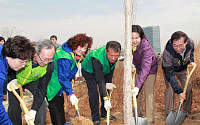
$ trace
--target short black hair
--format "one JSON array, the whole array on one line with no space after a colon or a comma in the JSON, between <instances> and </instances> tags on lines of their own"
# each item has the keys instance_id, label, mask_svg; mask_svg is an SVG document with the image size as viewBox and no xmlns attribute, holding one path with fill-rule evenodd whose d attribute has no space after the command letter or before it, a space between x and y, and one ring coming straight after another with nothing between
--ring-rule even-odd
<instances>
[{"instance_id":1,"label":"short black hair","mask_svg":"<svg viewBox=\"0 0 200 125\"><path fill-rule=\"evenodd\" d=\"M16 37L8 38L7 40L3 46L2 51L2 55L5 57L18 58L24 60L32 58L35 51L35 50L30 41L30 40L23 36L14 36Z\"/></svg>"},{"instance_id":2,"label":"short black hair","mask_svg":"<svg viewBox=\"0 0 200 125\"><path fill-rule=\"evenodd\" d=\"M50 41L53 37L54 38L57 40L57 36L56 35L52 35L50 38Z\"/></svg>"},{"instance_id":3,"label":"short black hair","mask_svg":"<svg viewBox=\"0 0 200 125\"><path fill-rule=\"evenodd\" d=\"M5 39L2 37L0 37L0 42L2 39L5 43Z\"/></svg>"},{"instance_id":4,"label":"short black hair","mask_svg":"<svg viewBox=\"0 0 200 125\"><path fill-rule=\"evenodd\" d=\"M109 41L106 45L106 50L108 53L108 48L110 48L116 52L118 52L120 48L121 51L121 44L119 42L115 41Z\"/></svg>"},{"instance_id":5,"label":"short black hair","mask_svg":"<svg viewBox=\"0 0 200 125\"><path fill-rule=\"evenodd\" d=\"M181 31L177 31L173 33L171 37L171 41L173 45L173 41L176 40L180 39L182 36L184 39L184 43L186 43L188 39L187 33L186 35L185 33Z\"/></svg>"}]
</instances>

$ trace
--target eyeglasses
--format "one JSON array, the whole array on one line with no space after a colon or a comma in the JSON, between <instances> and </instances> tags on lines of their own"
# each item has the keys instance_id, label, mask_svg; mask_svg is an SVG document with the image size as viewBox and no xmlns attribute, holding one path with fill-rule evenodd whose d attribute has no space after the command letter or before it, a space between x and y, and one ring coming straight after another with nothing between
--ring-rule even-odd
<instances>
[{"instance_id":1,"label":"eyeglasses","mask_svg":"<svg viewBox=\"0 0 200 125\"><path fill-rule=\"evenodd\" d=\"M17 62L21 65L25 65L24 66L30 62L30 60L26 61L20 60L22 59L17 58Z\"/></svg>"},{"instance_id":2,"label":"eyeglasses","mask_svg":"<svg viewBox=\"0 0 200 125\"><path fill-rule=\"evenodd\" d=\"M47 63L51 62L55 61L53 59L49 60L45 59L42 59L38 53L37 53L41 62L49 62Z\"/></svg>"}]
</instances>

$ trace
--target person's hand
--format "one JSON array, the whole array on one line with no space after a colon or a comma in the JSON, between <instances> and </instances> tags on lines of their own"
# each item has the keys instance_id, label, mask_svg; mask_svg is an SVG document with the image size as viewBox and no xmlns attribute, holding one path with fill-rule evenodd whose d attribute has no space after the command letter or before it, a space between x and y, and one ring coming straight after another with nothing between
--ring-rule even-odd
<instances>
[{"instance_id":1,"label":"person's hand","mask_svg":"<svg viewBox=\"0 0 200 125\"><path fill-rule=\"evenodd\" d=\"M14 79L8 83L7 86L7 88L11 93L12 91L10 87L11 84L15 90L19 88L20 87L16 86L17 82L17 79Z\"/></svg>"},{"instance_id":2,"label":"person's hand","mask_svg":"<svg viewBox=\"0 0 200 125\"><path fill-rule=\"evenodd\" d=\"M134 87L136 88L132 89L132 93L135 93L136 95L137 96L139 92L139 88L138 87Z\"/></svg>"},{"instance_id":3,"label":"person's hand","mask_svg":"<svg viewBox=\"0 0 200 125\"><path fill-rule=\"evenodd\" d=\"M73 94L71 96L70 94L69 100L70 98L70 103L71 101L72 105L74 105L76 101L78 105L78 100L76 96Z\"/></svg>"},{"instance_id":4,"label":"person's hand","mask_svg":"<svg viewBox=\"0 0 200 125\"><path fill-rule=\"evenodd\" d=\"M105 100L104 103L104 107L106 110L107 112L107 109L112 107L110 101L109 100Z\"/></svg>"},{"instance_id":5,"label":"person's hand","mask_svg":"<svg viewBox=\"0 0 200 125\"><path fill-rule=\"evenodd\" d=\"M111 90L114 88L116 88L116 86L112 83L106 83L106 89Z\"/></svg>"},{"instance_id":6,"label":"person's hand","mask_svg":"<svg viewBox=\"0 0 200 125\"><path fill-rule=\"evenodd\" d=\"M29 120L32 120L34 123L36 112L35 110L30 110L29 113L31 115L27 116L29 115L24 115L26 121L28 125L29 125Z\"/></svg>"},{"instance_id":7,"label":"person's hand","mask_svg":"<svg viewBox=\"0 0 200 125\"><path fill-rule=\"evenodd\" d=\"M182 97L185 101L186 98L184 94L182 93L179 94L179 98L181 101Z\"/></svg>"},{"instance_id":8,"label":"person's hand","mask_svg":"<svg viewBox=\"0 0 200 125\"><path fill-rule=\"evenodd\" d=\"M192 68L195 64L196 63L192 62L189 64L192 65Z\"/></svg>"}]
</instances>

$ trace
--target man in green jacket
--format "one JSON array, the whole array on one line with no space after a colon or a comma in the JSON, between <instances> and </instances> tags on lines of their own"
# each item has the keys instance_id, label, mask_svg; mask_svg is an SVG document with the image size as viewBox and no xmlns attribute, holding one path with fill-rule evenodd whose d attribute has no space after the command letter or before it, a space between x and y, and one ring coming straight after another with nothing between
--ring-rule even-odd
<instances>
[{"instance_id":1,"label":"man in green jacket","mask_svg":"<svg viewBox=\"0 0 200 125\"><path fill-rule=\"evenodd\" d=\"M35 124L38 125L43 125L45 124L46 112L46 103L45 99L47 86L50 80L52 72L54 67L53 62L53 58L55 53L56 47L51 40L44 40L37 43L35 47L35 52L32 59L29 62L23 69L16 72L16 78L18 79L15 79L10 82L9 83L7 87L9 91L11 91L9 87L10 84L14 85L13 86L17 91L19 94L19 90L16 84L21 84L23 89L28 89L33 95L34 100L30 111L30 113L29 111L30 117L25 115L25 119L28 123L28 120L35 120ZM8 110L8 114L10 118L14 125L22 125L21 113L22 111L19 102L12 92L9 92L8 94L9 102L8 100L9 105Z\"/></svg>"},{"instance_id":2,"label":"man in green jacket","mask_svg":"<svg viewBox=\"0 0 200 125\"><path fill-rule=\"evenodd\" d=\"M91 111L92 119L95 125L100 125L100 119L104 119L106 118L107 108L111 108L111 104L107 96L106 83L112 83L112 79L115 66L120 55L121 47L120 43L119 43L115 41L109 41L104 47L98 48L90 52L86 57L82 63L82 74L86 81L88 89L89 101ZM101 104L102 102L101 109L101 116L100 118L99 111L99 93L100 92L101 98ZM110 119L115 121L116 117L111 115ZM97 84L99 88L99 91L98 93L97 86ZM114 83L112 85L115 87Z\"/></svg>"}]
</instances>

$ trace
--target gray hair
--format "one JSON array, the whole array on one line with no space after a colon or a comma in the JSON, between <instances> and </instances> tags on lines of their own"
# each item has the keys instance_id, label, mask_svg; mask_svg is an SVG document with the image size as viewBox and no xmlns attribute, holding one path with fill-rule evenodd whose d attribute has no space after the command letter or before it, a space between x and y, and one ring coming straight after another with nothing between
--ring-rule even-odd
<instances>
[{"instance_id":1,"label":"gray hair","mask_svg":"<svg viewBox=\"0 0 200 125\"><path fill-rule=\"evenodd\" d=\"M39 54L43 48L50 49L51 49L53 46L56 51L56 46L51 40L45 39L41 41L39 41L37 42L35 48L36 52Z\"/></svg>"}]
</instances>

